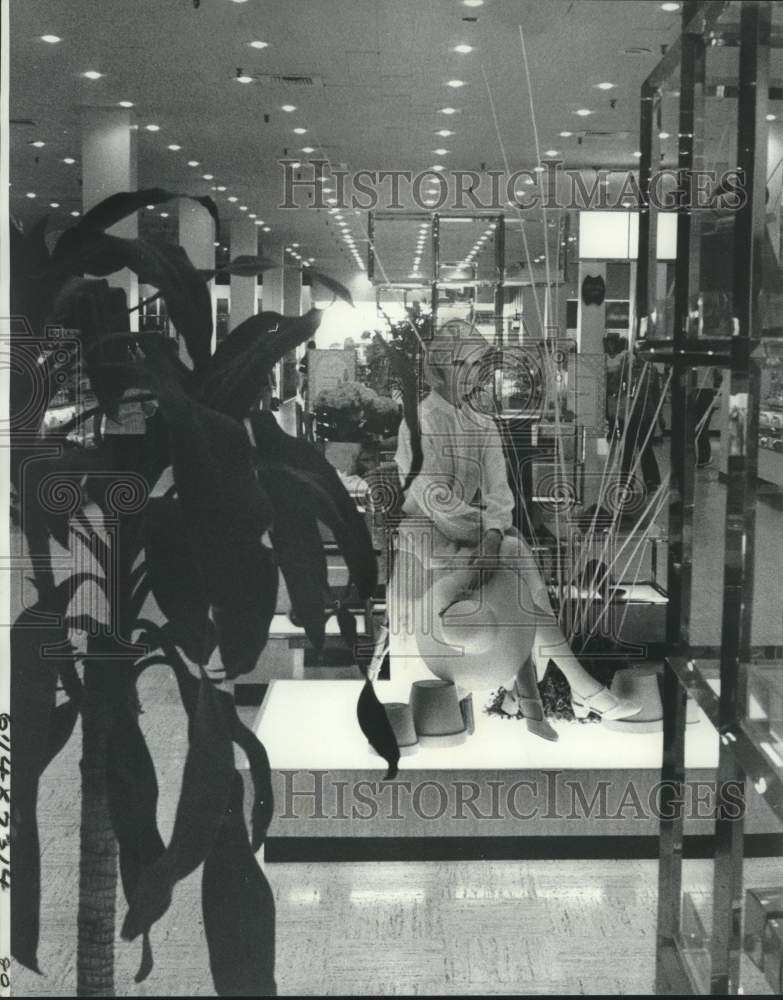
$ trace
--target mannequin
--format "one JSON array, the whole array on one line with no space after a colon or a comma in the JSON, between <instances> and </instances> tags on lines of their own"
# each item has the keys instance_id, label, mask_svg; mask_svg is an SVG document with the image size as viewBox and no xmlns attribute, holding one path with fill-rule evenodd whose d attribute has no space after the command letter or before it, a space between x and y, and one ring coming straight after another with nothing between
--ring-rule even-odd
<instances>
[{"instance_id":1,"label":"mannequin","mask_svg":"<svg viewBox=\"0 0 783 1000\"><path fill-rule=\"evenodd\" d=\"M488 688L499 681L498 671L506 670L504 713L526 718L528 730L541 738L556 740L558 735L545 719L537 685L551 657L570 683L575 714L585 716L590 710L607 719L629 718L639 712L640 705L616 698L587 673L571 651L552 610L547 589L530 550L512 528L513 496L509 487L500 434L481 401L480 371L490 345L474 333L468 337L438 337L427 345L424 374L431 390L420 405L423 469L409 486L402 509L404 516L391 588L390 621L393 636L411 635L419 629L436 635L419 642L419 653L433 672L464 685L460 672L461 654L449 658L447 644L439 656L432 655L436 640L443 646L452 634L456 645L470 644L471 616L477 622L497 621L507 632L488 649L488 635L478 636L473 664L485 663L487 676L476 684L475 669L468 671L472 686ZM403 483L412 463L410 433L404 422L400 429L396 460Z\"/></svg>"}]
</instances>

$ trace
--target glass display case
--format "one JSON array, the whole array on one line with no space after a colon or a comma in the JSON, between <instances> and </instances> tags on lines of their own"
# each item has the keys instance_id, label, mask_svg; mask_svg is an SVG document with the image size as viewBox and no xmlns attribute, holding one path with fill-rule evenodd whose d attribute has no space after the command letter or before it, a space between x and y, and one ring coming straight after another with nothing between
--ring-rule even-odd
<instances>
[{"instance_id":1,"label":"glass display case","mask_svg":"<svg viewBox=\"0 0 783 1000\"><path fill-rule=\"evenodd\" d=\"M783 814L783 759L780 737L783 628L780 618L780 576L783 569L783 546L777 524L783 492L768 463L777 458L779 370L781 319L780 223L782 143L777 117L783 92L774 82L783 69L781 6L766 2L687 2L682 4L682 32L644 83L641 92L640 187L648 206L640 215L637 283L638 349L643 356L672 366L671 500L669 514L667 646L663 683L664 737L661 777L664 788L660 821L657 991L725 994L775 992L779 985L763 956L779 954L773 911L756 920L752 855L779 856L783 842L778 832L763 843L747 819L757 798L779 832ZM685 731L690 701L696 702L720 735L716 778L705 806L714 823L711 858L688 861L684 831ZM677 199L677 259L665 276L655 258L656 230L667 194ZM698 440L722 374L720 460L710 474ZM700 534L700 523L717 504L722 536Z\"/></svg>"}]
</instances>

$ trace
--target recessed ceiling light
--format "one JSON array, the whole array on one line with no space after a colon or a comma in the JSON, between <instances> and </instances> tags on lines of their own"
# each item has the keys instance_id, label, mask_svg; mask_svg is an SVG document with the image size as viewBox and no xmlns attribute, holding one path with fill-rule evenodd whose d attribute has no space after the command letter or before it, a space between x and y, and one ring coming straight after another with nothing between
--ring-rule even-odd
<instances>
[{"instance_id":1,"label":"recessed ceiling light","mask_svg":"<svg viewBox=\"0 0 783 1000\"><path fill-rule=\"evenodd\" d=\"M767 114L766 116L766 120L769 121L775 121L776 119L776 115L772 114Z\"/></svg>"},{"instance_id":2,"label":"recessed ceiling light","mask_svg":"<svg viewBox=\"0 0 783 1000\"><path fill-rule=\"evenodd\" d=\"M473 46L466 44L459 44L454 47L454 51L462 54L466 54L473 51Z\"/></svg>"},{"instance_id":3,"label":"recessed ceiling light","mask_svg":"<svg viewBox=\"0 0 783 1000\"><path fill-rule=\"evenodd\" d=\"M60 207L60 203L56 202L51 202L49 206L50 207L54 209L56 209Z\"/></svg>"},{"instance_id":4,"label":"recessed ceiling light","mask_svg":"<svg viewBox=\"0 0 783 1000\"><path fill-rule=\"evenodd\" d=\"M239 210L242 211L246 211L248 210L248 206L244 205L240 206L239 205Z\"/></svg>"},{"instance_id":5,"label":"recessed ceiling light","mask_svg":"<svg viewBox=\"0 0 783 1000\"><path fill-rule=\"evenodd\" d=\"M642 154L640 150L639 152L638 150L634 152L633 155L636 158L641 158Z\"/></svg>"},{"instance_id":6,"label":"recessed ceiling light","mask_svg":"<svg viewBox=\"0 0 783 1000\"><path fill-rule=\"evenodd\" d=\"M80 212L78 210L74 210L70 213L72 217L78 217L80 216Z\"/></svg>"},{"instance_id":7,"label":"recessed ceiling light","mask_svg":"<svg viewBox=\"0 0 783 1000\"><path fill-rule=\"evenodd\" d=\"M214 179L214 175L210 173L206 173L202 175L204 180L210 180Z\"/></svg>"},{"instance_id":8,"label":"recessed ceiling light","mask_svg":"<svg viewBox=\"0 0 783 1000\"><path fill-rule=\"evenodd\" d=\"M45 34L40 36L41 40L47 43L51 44L55 44L59 43L62 39L60 37L53 34Z\"/></svg>"},{"instance_id":9,"label":"recessed ceiling light","mask_svg":"<svg viewBox=\"0 0 783 1000\"><path fill-rule=\"evenodd\" d=\"M255 40L249 43L252 48L257 49L263 49L267 47L269 43L259 40Z\"/></svg>"},{"instance_id":10,"label":"recessed ceiling light","mask_svg":"<svg viewBox=\"0 0 783 1000\"><path fill-rule=\"evenodd\" d=\"M449 150L444 148L438 148L434 150L433 149L433 153L440 156L445 155L449 153Z\"/></svg>"},{"instance_id":11,"label":"recessed ceiling light","mask_svg":"<svg viewBox=\"0 0 783 1000\"><path fill-rule=\"evenodd\" d=\"M37 196L35 192L27 192L26 197L30 199L33 199L37 197Z\"/></svg>"},{"instance_id":12,"label":"recessed ceiling light","mask_svg":"<svg viewBox=\"0 0 783 1000\"><path fill-rule=\"evenodd\" d=\"M236 82L244 84L249 84L253 82L253 77L243 73L238 73L235 78Z\"/></svg>"},{"instance_id":13,"label":"recessed ceiling light","mask_svg":"<svg viewBox=\"0 0 783 1000\"><path fill-rule=\"evenodd\" d=\"M447 86L454 89L457 89L465 86L465 81L457 79L454 79L447 81Z\"/></svg>"},{"instance_id":14,"label":"recessed ceiling light","mask_svg":"<svg viewBox=\"0 0 783 1000\"><path fill-rule=\"evenodd\" d=\"M32 146L36 148L41 148L45 146L45 142L42 140L36 140L29 143Z\"/></svg>"},{"instance_id":15,"label":"recessed ceiling light","mask_svg":"<svg viewBox=\"0 0 783 1000\"><path fill-rule=\"evenodd\" d=\"M149 124L145 126L145 130L152 132L156 132L160 130L160 126L156 124Z\"/></svg>"},{"instance_id":16,"label":"recessed ceiling light","mask_svg":"<svg viewBox=\"0 0 783 1000\"><path fill-rule=\"evenodd\" d=\"M297 110L296 106L290 104L286 104L281 106L281 110L288 113L293 112Z\"/></svg>"},{"instance_id":17,"label":"recessed ceiling light","mask_svg":"<svg viewBox=\"0 0 783 1000\"><path fill-rule=\"evenodd\" d=\"M97 80L103 77L104 74L98 71L94 70L87 70L82 75L86 78L93 81Z\"/></svg>"},{"instance_id":18,"label":"recessed ceiling light","mask_svg":"<svg viewBox=\"0 0 783 1000\"><path fill-rule=\"evenodd\" d=\"M200 165L200 161L191 160L189 161L188 162L188 166L192 167L196 167Z\"/></svg>"},{"instance_id":19,"label":"recessed ceiling light","mask_svg":"<svg viewBox=\"0 0 783 1000\"><path fill-rule=\"evenodd\" d=\"M256 213L249 213L249 218L256 219L257 216Z\"/></svg>"},{"instance_id":20,"label":"recessed ceiling light","mask_svg":"<svg viewBox=\"0 0 783 1000\"><path fill-rule=\"evenodd\" d=\"M607 91L615 88L616 85L610 82L606 81L605 82L601 82L595 85L597 89Z\"/></svg>"},{"instance_id":21,"label":"recessed ceiling light","mask_svg":"<svg viewBox=\"0 0 783 1000\"><path fill-rule=\"evenodd\" d=\"M435 171L440 171L444 169L444 165L440 164L435 164L431 169ZM439 186L439 182L435 181L431 182Z\"/></svg>"},{"instance_id":22,"label":"recessed ceiling light","mask_svg":"<svg viewBox=\"0 0 783 1000\"><path fill-rule=\"evenodd\" d=\"M548 157L552 157L557 156L559 151L554 149L548 149L550 150L546 150L544 155Z\"/></svg>"},{"instance_id":23,"label":"recessed ceiling light","mask_svg":"<svg viewBox=\"0 0 783 1000\"><path fill-rule=\"evenodd\" d=\"M310 154L314 152L315 151L314 147L308 146L304 147L300 150L306 154Z\"/></svg>"},{"instance_id":24,"label":"recessed ceiling light","mask_svg":"<svg viewBox=\"0 0 783 1000\"><path fill-rule=\"evenodd\" d=\"M220 192L225 192L227 189L225 185L220 185L218 186L217 186L216 190Z\"/></svg>"},{"instance_id":25,"label":"recessed ceiling light","mask_svg":"<svg viewBox=\"0 0 783 1000\"><path fill-rule=\"evenodd\" d=\"M301 167L301 162L299 161L292 161L290 165L293 169L297 169Z\"/></svg>"},{"instance_id":26,"label":"recessed ceiling light","mask_svg":"<svg viewBox=\"0 0 783 1000\"><path fill-rule=\"evenodd\" d=\"M219 241L214 241L214 245L215 247L219 247L220 245Z\"/></svg>"},{"instance_id":27,"label":"recessed ceiling light","mask_svg":"<svg viewBox=\"0 0 783 1000\"><path fill-rule=\"evenodd\" d=\"M307 130L306 128L302 127L297 127L293 129L294 133L299 135L306 134Z\"/></svg>"},{"instance_id":28,"label":"recessed ceiling light","mask_svg":"<svg viewBox=\"0 0 783 1000\"><path fill-rule=\"evenodd\" d=\"M445 129L437 130L436 134L442 137L449 137L455 134L452 130Z\"/></svg>"},{"instance_id":29,"label":"recessed ceiling light","mask_svg":"<svg viewBox=\"0 0 783 1000\"><path fill-rule=\"evenodd\" d=\"M262 226L263 224L263 220L260 220L256 219L255 221L255 225L258 226Z\"/></svg>"},{"instance_id":30,"label":"recessed ceiling light","mask_svg":"<svg viewBox=\"0 0 783 1000\"><path fill-rule=\"evenodd\" d=\"M337 203L337 199L332 197L326 199L326 203L330 205L336 205Z\"/></svg>"},{"instance_id":31,"label":"recessed ceiling light","mask_svg":"<svg viewBox=\"0 0 783 1000\"><path fill-rule=\"evenodd\" d=\"M144 206L146 209L152 211L150 210L154 210L155 206L152 204Z\"/></svg>"},{"instance_id":32,"label":"recessed ceiling light","mask_svg":"<svg viewBox=\"0 0 783 1000\"><path fill-rule=\"evenodd\" d=\"M169 217L169 213L164 211L163 210L160 214L161 217L163 218L167 218Z\"/></svg>"},{"instance_id":33,"label":"recessed ceiling light","mask_svg":"<svg viewBox=\"0 0 783 1000\"><path fill-rule=\"evenodd\" d=\"M669 133L665 131L661 131L660 133L659 131L659 139L664 140L670 138L670 133Z\"/></svg>"},{"instance_id":34,"label":"recessed ceiling light","mask_svg":"<svg viewBox=\"0 0 783 1000\"><path fill-rule=\"evenodd\" d=\"M561 131L559 134L560 137L568 138L573 136L573 132L569 131L565 130L567 131Z\"/></svg>"},{"instance_id":35,"label":"recessed ceiling light","mask_svg":"<svg viewBox=\"0 0 783 1000\"><path fill-rule=\"evenodd\" d=\"M456 113L456 109L452 107L445 107L440 109L440 113L447 115L452 115Z\"/></svg>"},{"instance_id":36,"label":"recessed ceiling light","mask_svg":"<svg viewBox=\"0 0 783 1000\"><path fill-rule=\"evenodd\" d=\"M234 203L238 201L238 200L237 196L228 196L228 201L232 203Z\"/></svg>"},{"instance_id":37,"label":"recessed ceiling light","mask_svg":"<svg viewBox=\"0 0 783 1000\"><path fill-rule=\"evenodd\" d=\"M575 112L578 116L583 117L589 116L593 113L590 109L582 108Z\"/></svg>"},{"instance_id":38,"label":"recessed ceiling light","mask_svg":"<svg viewBox=\"0 0 783 1000\"><path fill-rule=\"evenodd\" d=\"M544 172L545 168L541 165L538 165L533 168L534 173L539 173Z\"/></svg>"},{"instance_id":39,"label":"recessed ceiling light","mask_svg":"<svg viewBox=\"0 0 783 1000\"><path fill-rule=\"evenodd\" d=\"M661 4L661 9L667 12L677 12L680 8L680 4L675 2L665 2Z\"/></svg>"},{"instance_id":40,"label":"recessed ceiling light","mask_svg":"<svg viewBox=\"0 0 783 1000\"><path fill-rule=\"evenodd\" d=\"M462 0L464 6L469 7L478 7L483 6L484 0Z\"/></svg>"},{"instance_id":41,"label":"recessed ceiling light","mask_svg":"<svg viewBox=\"0 0 783 1000\"><path fill-rule=\"evenodd\" d=\"M119 107L126 108L130 108L134 107L134 102L125 100L117 102Z\"/></svg>"},{"instance_id":42,"label":"recessed ceiling light","mask_svg":"<svg viewBox=\"0 0 783 1000\"><path fill-rule=\"evenodd\" d=\"M180 151L182 147L178 144L174 143L170 144L169 144L167 148L172 151Z\"/></svg>"}]
</instances>

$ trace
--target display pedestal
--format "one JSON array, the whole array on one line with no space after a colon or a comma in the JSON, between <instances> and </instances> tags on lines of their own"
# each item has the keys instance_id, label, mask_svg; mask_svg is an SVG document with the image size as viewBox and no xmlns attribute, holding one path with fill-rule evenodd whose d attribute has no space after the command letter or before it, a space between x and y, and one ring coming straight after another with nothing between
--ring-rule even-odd
<instances>
[{"instance_id":1,"label":"display pedestal","mask_svg":"<svg viewBox=\"0 0 783 1000\"><path fill-rule=\"evenodd\" d=\"M355 712L362 681L272 681L256 721L256 732L270 756L276 807L264 850L267 861L561 857L657 857L659 783L662 737L660 733L627 734L593 723L554 722L560 741L549 743L528 734L524 722L485 714L489 693L474 693L476 732L461 746L440 749L424 748L402 759L397 780L385 781L386 764L372 752L359 728ZM718 752L718 735L700 711L687 732L686 842L688 853L707 856L711 847L711 809ZM763 802L752 795L746 820L748 852L767 853L779 826ZM381 701L399 700L393 682L381 682L375 685Z\"/></svg>"}]
</instances>

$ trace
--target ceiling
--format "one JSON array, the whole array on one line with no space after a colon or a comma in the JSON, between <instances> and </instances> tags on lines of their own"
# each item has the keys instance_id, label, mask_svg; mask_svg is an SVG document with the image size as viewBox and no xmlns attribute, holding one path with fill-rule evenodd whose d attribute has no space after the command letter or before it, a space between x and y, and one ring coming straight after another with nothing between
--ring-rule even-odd
<instances>
[{"instance_id":1,"label":"ceiling","mask_svg":"<svg viewBox=\"0 0 783 1000\"><path fill-rule=\"evenodd\" d=\"M538 163L531 111L535 113L540 152L556 149L568 168L636 166L640 84L678 33L680 13L664 11L657 0L487 0L478 7L454 0L206 0L195 10L193 0L11 0L11 211L25 222L40 216L51 201L62 206L52 211L53 227L63 227L80 207L80 109L132 100L138 125L139 184L214 195L226 224L220 238L230 239L230 222L244 205L270 228L262 237L266 251L296 242L303 257L315 259L315 266L344 279L358 270L336 221L326 208L282 209L282 156L309 158L301 148L311 146L335 168L421 171L440 163L449 170L530 169ZM366 212L350 211L343 216L362 257L366 256ZM418 223L404 239L406 262L389 259L389 269L403 271L413 257ZM507 258L526 256L520 229L509 225ZM543 226L531 222L530 255L542 252ZM294 76L311 78L310 85L271 79ZM525 74L520 25L528 58L530 87ZM454 245L454 257L465 256L471 245ZM89 69L105 74L94 82L81 75ZM61 37L55 45L40 40L45 33ZM464 80L463 87L449 88L448 80ZM472 46L470 53L455 52L456 45ZM251 48L254 40L268 43L265 48ZM253 81L237 82L238 71Z\"/></svg>"}]
</instances>

